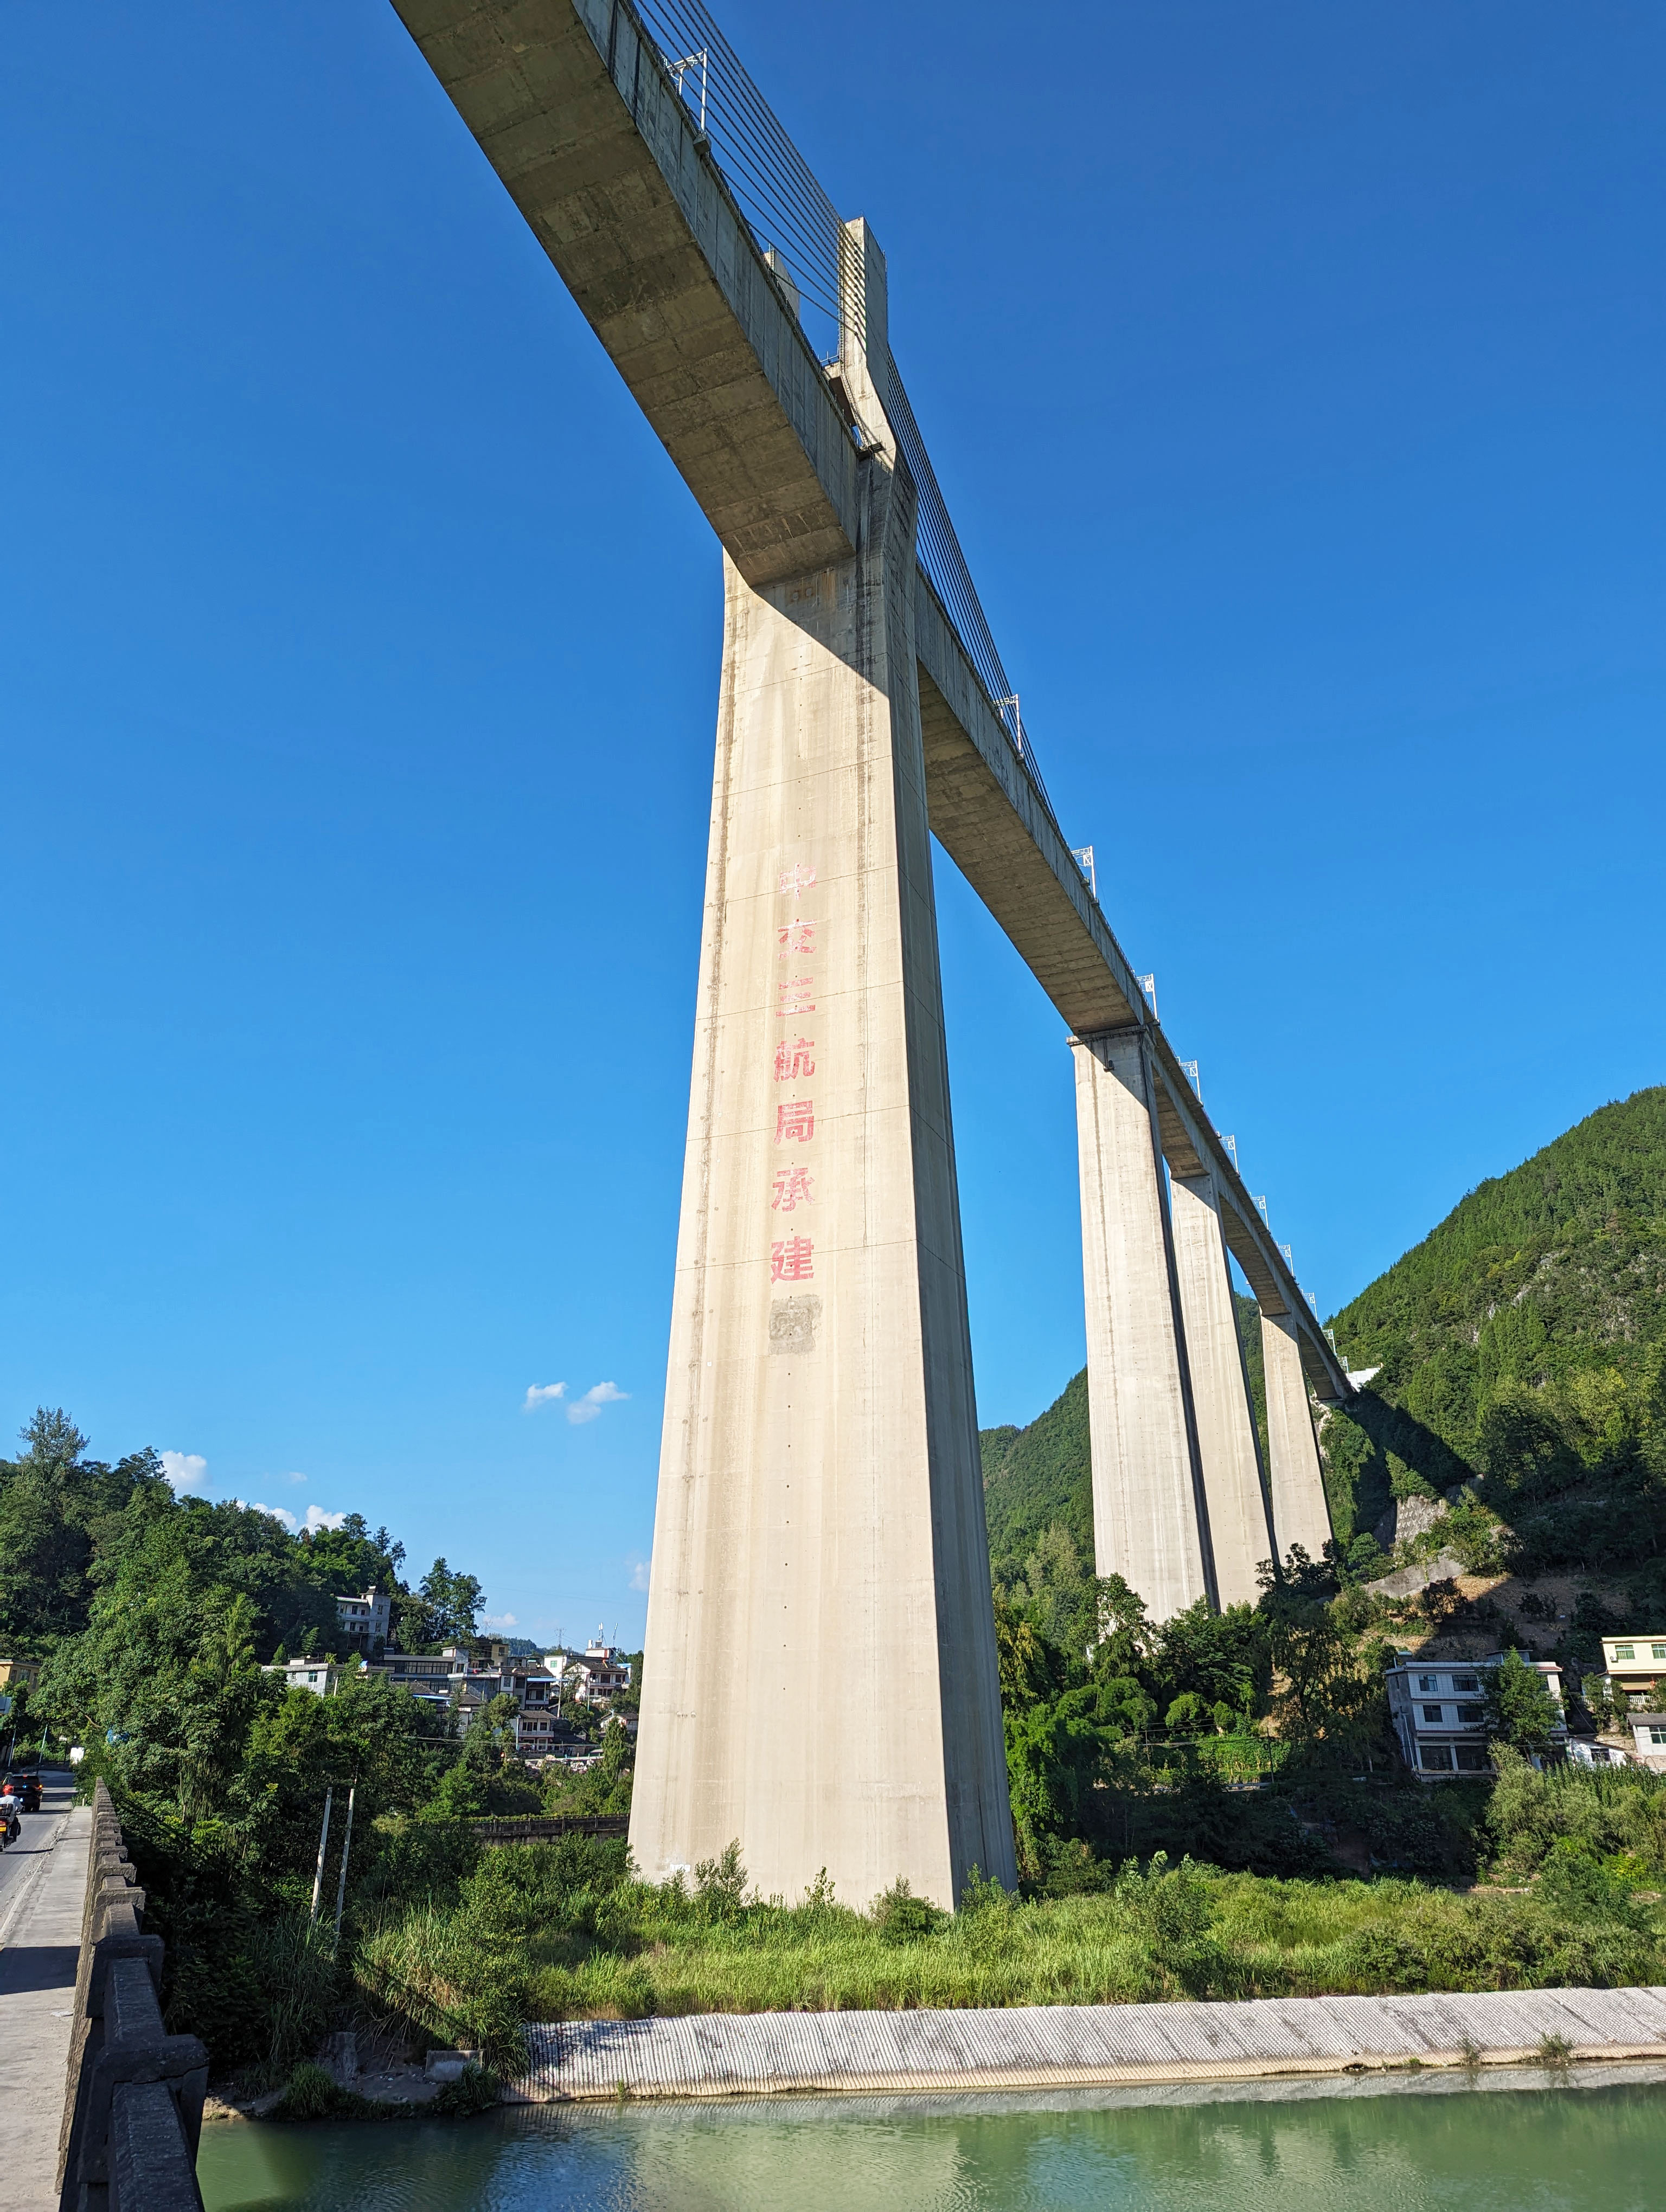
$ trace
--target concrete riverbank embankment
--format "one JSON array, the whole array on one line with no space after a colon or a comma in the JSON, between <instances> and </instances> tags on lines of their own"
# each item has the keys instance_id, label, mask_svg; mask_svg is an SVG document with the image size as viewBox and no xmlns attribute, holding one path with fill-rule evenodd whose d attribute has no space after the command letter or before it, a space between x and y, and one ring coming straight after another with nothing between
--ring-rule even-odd
<instances>
[{"instance_id":1,"label":"concrete riverbank embankment","mask_svg":"<svg viewBox=\"0 0 1666 2212\"><path fill-rule=\"evenodd\" d=\"M1043 2089L1480 2066L1666 2059L1666 1988L1633 1988L1108 2006L1060 2006L976 2010L774 2014L558 2023L529 2028L532 2064L507 2094L515 2102L766 2095L799 2093Z\"/></svg>"}]
</instances>

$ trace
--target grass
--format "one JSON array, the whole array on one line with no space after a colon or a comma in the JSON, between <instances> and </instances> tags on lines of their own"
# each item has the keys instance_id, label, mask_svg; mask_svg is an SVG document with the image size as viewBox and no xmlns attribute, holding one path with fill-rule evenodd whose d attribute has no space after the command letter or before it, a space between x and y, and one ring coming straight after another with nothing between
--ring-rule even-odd
<instances>
[{"instance_id":1,"label":"grass","mask_svg":"<svg viewBox=\"0 0 1666 2212\"><path fill-rule=\"evenodd\" d=\"M577 1862L567 1847L534 1844L492 1852L453 1907L429 1906L382 1923L361 1948L360 1987L435 2033L484 2044L495 2065L513 2063L511 2027L521 2021L811 2009L948 2008L1642 1983L1666 1978L1656 1917L1604 1899L1570 1912L1566 1896L1457 1893L1410 1879L1283 1880L1164 1863L1106 1870L1106 1887L1092 1893L1018 1902L985 1888L969 1910L929 1921L886 1907L860 1914L820 1892L796 1906L742 1899L736 1889L654 1888Z\"/></svg>"}]
</instances>

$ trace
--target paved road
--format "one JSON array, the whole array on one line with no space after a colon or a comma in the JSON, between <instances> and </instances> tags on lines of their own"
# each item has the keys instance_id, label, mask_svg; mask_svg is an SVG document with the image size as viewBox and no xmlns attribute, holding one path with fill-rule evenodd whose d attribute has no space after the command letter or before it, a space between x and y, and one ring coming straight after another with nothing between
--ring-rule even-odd
<instances>
[{"instance_id":1,"label":"paved road","mask_svg":"<svg viewBox=\"0 0 1666 2212\"><path fill-rule=\"evenodd\" d=\"M42 1812L24 1817L21 1838L0 1855L0 2104L14 2182L7 2190L9 2212L48 2212L57 2203L53 2182L64 2099L90 1829L90 1812L84 1808L71 1810L69 1778L49 1777Z\"/></svg>"},{"instance_id":2,"label":"paved road","mask_svg":"<svg viewBox=\"0 0 1666 2212\"><path fill-rule=\"evenodd\" d=\"M22 1816L22 1836L0 1855L0 1949L6 1944L9 1917L25 1900L26 1893L41 1876L43 1856L51 1850L72 1796L71 1779L50 1774L44 1776L45 1791L41 1812Z\"/></svg>"}]
</instances>

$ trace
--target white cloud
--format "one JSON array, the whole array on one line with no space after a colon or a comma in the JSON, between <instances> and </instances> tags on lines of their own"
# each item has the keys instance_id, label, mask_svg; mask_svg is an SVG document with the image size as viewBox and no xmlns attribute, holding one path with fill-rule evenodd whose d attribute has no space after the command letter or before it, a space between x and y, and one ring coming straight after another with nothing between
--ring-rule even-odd
<instances>
[{"instance_id":1,"label":"white cloud","mask_svg":"<svg viewBox=\"0 0 1666 2212\"><path fill-rule=\"evenodd\" d=\"M317 1505L309 1505L303 1519L288 1509L267 1504L258 1501L237 1501L239 1504L246 1504L250 1509L265 1514L277 1520L293 1534L303 1528L313 1534L325 1528L334 1529L342 1528L347 1516L344 1511L328 1511Z\"/></svg>"},{"instance_id":2,"label":"white cloud","mask_svg":"<svg viewBox=\"0 0 1666 2212\"><path fill-rule=\"evenodd\" d=\"M597 1419L604 1405L627 1401L629 1395L623 1392L611 1382L604 1381L595 1385L579 1400L568 1405L566 1411L569 1423L580 1425Z\"/></svg>"},{"instance_id":3,"label":"white cloud","mask_svg":"<svg viewBox=\"0 0 1666 2212\"><path fill-rule=\"evenodd\" d=\"M628 1587L634 1591L646 1592L649 1589L651 1560L639 1557L632 1557L627 1563L630 1570Z\"/></svg>"},{"instance_id":4,"label":"white cloud","mask_svg":"<svg viewBox=\"0 0 1666 2212\"><path fill-rule=\"evenodd\" d=\"M291 1484L304 1484L308 1480L308 1477L303 1473L296 1472L289 1474L285 1479Z\"/></svg>"},{"instance_id":5,"label":"white cloud","mask_svg":"<svg viewBox=\"0 0 1666 2212\"><path fill-rule=\"evenodd\" d=\"M300 1527L297 1516L288 1509L271 1506L259 1501L246 1501L239 1499L236 1503L251 1510L264 1514L278 1521L292 1534Z\"/></svg>"},{"instance_id":6,"label":"white cloud","mask_svg":"<svg viewBox=\"0 0 1666 2212\"><path fill-rule=\"evenodd\" d=\"M172 1486L177 1497L181 1492L198 1487L206 1481L208 1463L203 1455L165 1449L160 1455L164 1477Z\"/></svg>"},{"instance_id":7,"label":"white cloud","mask_svg":"<svg viewBox=\"0 0 1666 2212\"><path fill-rule=\"evenodd\" d=\"M566 1395L567 1385L563 1381L550 1385L528 1387L522 1407L523 1412L530 1413L548 1403L562 1399Z\"/></svg>"},{"instance_id":8,"label":"white cloud","mask_svg":"<svg viewBox=\"0 0 1666 2212\"><path fill-rule=\"evenodd\" d=\"M517 1617L512 1613L507 1613L501 1616L486 1615L483 1616L484 1626L489 1629L498 1630L513 1629L519 1626Z\"/></svg>"}]
</instances>

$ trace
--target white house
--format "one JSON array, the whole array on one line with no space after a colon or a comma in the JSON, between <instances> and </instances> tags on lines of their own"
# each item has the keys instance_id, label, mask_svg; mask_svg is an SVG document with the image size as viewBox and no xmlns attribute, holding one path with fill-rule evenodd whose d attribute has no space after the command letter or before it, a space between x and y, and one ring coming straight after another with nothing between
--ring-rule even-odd
<instances>
[{"instance_id":1,"label":"white house","mask_svg":"<svg viewBox=\"0 0 1666 2212\"><path fill-rule=\"evenodd\" d=\"M1623 1767L1630 1764L1630 1755L1620 1747L1587 1738L1570 1738L1567 1746L1567 1755L1571 1764L1589 1767L1607 1766Z\"/></svg>"},{"instance_id":2,"label":"white house","mask_svg":"<svg viewBox=\"0 0 1666 2212\"><path fill-rule=\"evenodd\" d=\"M1638 1763L1657 1771L1666 1770L1666 1711L1633 1711L1626 1714L1623 1723L1631 1735ZM1656 1703L1666 1703L1666 1699L1657 1698Z\"/></svg>"},{"instance_id":3,"label":"white house","mask_svg":"<svg viewBox=\"0 0 1666 2212\"><path fill-rule=\"evenodd\" d=\"M350 1644L368 1648L387 1641L391 1623L391 1597L374 1587L362 1595L338 1597L335 1601L339 1630Z\"/></svg>"},{"instance_id":4,"label":"white house","mask_svg":"<svg viewBox=\"0 0 1666 2212\"><path fill-rule=\"evenodd\" d=\"M589 1644L582 1655L558 1651L547 1656L546 1663L562 1695L586 1705L603 1703L629 1689L631 1670L617 1649L597 1639Z\"/></svg>"},{"instance_id":5,"label":"white house","mask_svg":"<svg viewBox=\"0 0 1666 2212\"><path fill-rule=\"evenodd\" d=\"M1501 1662L1501 1653L1469 1662L1433 1661L1402 1652L1385 1669L1390 1714L1403 1758L1420 1779L1430 1781L1462 1773L1483 1774L1492 1771L1485 1677ZM1560 1668L1551 1661L1529 1662L1545 1682L1560 1711L1564 1708ZM1557 1741L1566 1741L1566 1718L1558 1721Z\"/></svg>"},{"instance_id":6,"label":"white house","mask_svg":"<svg viewBox=\"0 0 1666 2212\"><path fill-rule=\"evenodd\" d=\"M329 1661L313 1658L300 1658L265 1666L263 1671L278 1674L285 1678L287 1687L305 1689L321 1696L333 1694L339 1670Z\"/></svg>"}]
</instances>

